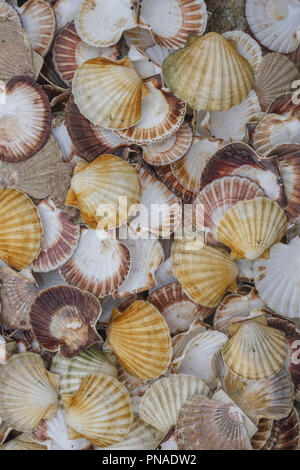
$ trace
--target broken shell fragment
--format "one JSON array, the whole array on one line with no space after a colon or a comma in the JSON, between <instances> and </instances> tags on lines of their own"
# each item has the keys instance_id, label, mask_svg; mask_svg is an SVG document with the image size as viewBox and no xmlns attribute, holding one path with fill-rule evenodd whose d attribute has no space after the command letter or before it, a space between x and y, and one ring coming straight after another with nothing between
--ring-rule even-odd
<instances>
[{"instance_id":1,"label":"broken shell fragment","mask_svg":"<svg viewBox=\"0 0 300 470\"><path fill-rule=\"evenodd\" d=\"M0 17L3 17L10 21L14 22L20 26L21 27L22 27L22 23L21 18L16 8L5 1L2 1L0 7Z\"/></svg>"}]
</instances>

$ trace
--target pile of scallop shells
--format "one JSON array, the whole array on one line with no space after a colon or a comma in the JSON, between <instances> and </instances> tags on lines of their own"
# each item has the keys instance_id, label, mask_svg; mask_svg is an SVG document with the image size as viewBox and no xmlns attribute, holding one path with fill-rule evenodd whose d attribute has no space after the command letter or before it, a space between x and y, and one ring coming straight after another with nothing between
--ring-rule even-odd
<instances>
[{"instance_id":1,"label":"pile of scallop shells","mask_svg":"<svg viewBox=\"0 0 300 470\"><path fill-rule=\"evenodd\" d=\"M191 450L294 450L300 447L300 31L300 0L113 0L29 0L22 2L1 0L0 5L0 221L0 450L166 449Z\"/></svg>"}]
</instances>

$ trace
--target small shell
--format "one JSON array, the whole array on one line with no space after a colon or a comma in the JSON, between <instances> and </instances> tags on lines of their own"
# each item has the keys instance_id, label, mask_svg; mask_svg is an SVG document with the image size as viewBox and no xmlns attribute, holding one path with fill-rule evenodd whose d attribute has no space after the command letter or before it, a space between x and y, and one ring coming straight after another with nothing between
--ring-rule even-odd
<instances>
[{"instance_id":1,"label":"small shell","mask_svg":"<svg viewBox=\"0 0 300 470\"><path fill-rule=\"evenodd\" d=\"M82 379L81 386L75 395L63 395L63 401L66 414L66 420L68 425L69 439L73 439L84 437L97 446L102 447L111 445L123 439L129 432L133 421L134 415L129 394L126 389L118 380L113 377L101 374L92 374Z\"/></svg>"},{"instance_id":2,"label":"small shell","mask_svg":"<svg viewBox=\"0 0 300 470\"><path fill-rule=\"evenodd\" d=\"M100 351L98 345L95 345L79 353L75 357L67 359L62 356L58 353L54 358L50 371L61 376L60 383L60 394L75 394L80 386L82 378L90 374L96 374L96 373L108 375L114 377L118 377L118 372L114 358L111 353Z\"/></svg>"},{"instance_id":3,"label":"small shell","mask_svg":"<svg viewBox=\"0 0 300 470\"><path fill-rule=\"evenodd\" d=\"M101 298L115 292L127 279L131 264L131 257L129 249L123 244L116 240L111 240L106 233L100 231L89 229L82 229L81 236L78 246L72 256L60 270L62 277L70 284L86 290Z\"/></svg>"},{"instance_id":4,"label":"small shell","mask_svg":"<svg viewBox=\"0 0 300 470\"><path fill-rule=\"evenodd\" d=\"M50 418L56 414L57 408L59 377L46 371L43 361L37 354L28 352L12 355L5 364L1 366L0 375L0 393L1 415L7 424L19 431L30 431L39 423L42 418L48 417Z\"/></svg>"},{"instance_id":5,"label":"small shell","mask_svg":"<svg viewBox=\"0 0 300 470\"><path fill-rule=\"evenodd\" d=\"M187 297L179 283L174 283L166 286L162 287L148 296L148 301L158 309L165 319L170 329L172 335L182 332L188 329L192 322L197 319L204 319L212 313L212 309L204 307L195 303Z\"/></svg>"},{"instance_id":6,"label":"small shell","mask_svg":"<svg viewBox=\"0 0 300 470\"><path fill-rule=\"evenodd\" d=\"M7 82L3 91L1 91L1 95L5 94L5 101L1 106L1 114L2 118L0 124L1 139L0 150L0 159L6 161L13 162L17 162L28 159L37 153L45 143L48 137L51 125L51 120L50 105L47 96L40 86L27 77L15 77Z\"/></svg>"},{"instance_id":7,"label":"small shell","mask_svg":"<svg viewBox=\"0 0 300 470\"><path fill-rule=\"evenodd\" d=\"M72 224L69 220L68 215L56 208L52 200L50 199L46 199L37 205L38 212L41 220L43 231L43 237L41 251L38 257L33 263L33 271L38 272L46 272L54 270L61 266L70 259L77 246L80 234L80 230L79 226Z\"/></svg>"},{"instance_id":8,"label":"small shell","mask_svg":"<svg viewBox=\"0 0 300 470\"><path fill-rule=\"evenodd\" d=\"M121 314L116 310L117 317L113 318L107 330L107 334L108 346L114 350L122 367L135 377L146 379L150 379L158 377L166 371L171 361L172 351L171 339L169 329L164 319L156 308L148 302L142 301L135 301Z\"/></svg>"},{"instance_id":9,"label":"small shell","mask_svg":"<svg viewBox=\"0 0 300 470\"><path fill-rule=\"evenodd\" d=\"M209 33L202 37L191 36L184 48L168 56L165 60L162 67L165 83L178 97L189 104L193 109L213 111L225 111L242 102L248 96L254 80L254 73L249 64L225 38L215 33ZM234 93L232 87L234 82Z\"/></svg>"},{"instance_id":10,"label":"small shell","mask_svg":"<svg viewBox=\"0 0 300 470\"><path fill-rule=\"evenodd\" d=\"M54 36L56 25L55 14L49 3L43 0L28 0L19 10L24 28L27 32L31 41L34 51L43 56L47 54L51 46Z\"/></svg>"},{"instance_id":11,"label":"small shell","mask_svg":"<svg viewBox=\"0 0 300 470\"><path fill-rule=\"evenodd\" d=\"M33 332L39 344L49 351L61 351L62 356L67 357L71 357L79 351L87 348L97 342L102 342L101 337L97 334L95 326L101 312L101 306L97 298L87 292L73 287L60 285L60 286L49 288L43 291L36 297L31 306L29 314Z\"/></svg>"},{"instance_id":12,"label":"small shell","mask_svg":"<svg viewBox=\"0 0 300 470\"><path fill-rule=\"evenodd\" d=\"M171 375L166 378L162 378L155 382L148 390L141 401L140 408L140 418L157 429L166 435L175 425L181 408L189 398L196 394L209 395L209 388L202 380L190 375L179 374Z\"/></svg>"},{"instance_id":13,"label":"small shell","mask_svg":"<svg viewBox=\"0 0 300 470\"><path fill-rule=\"evenodd\" d=\"M143 148L143 159L149 164L155 166L161 166L168 165L175 162L181 158L187 153L190 148L192 144L193 137L192 130L189 124L184 122L179 128L178 130L169 137L159 142L153 143L144 147Z\"/></svg>"},{"instance_id":14,"label":"small shell","mask_svg":"<svg viewBox=\"0 0 300 470\"><path fill-rule=\"evenodd\" d=\"M252 450L252 448L246 426L245 418L241 410L232 404L228 403L226 404L214 399L210 400L200 395L195 395L186 402L181 409L176 426L176 442L180 450Z\"/></svg>"},{"instance_id":15,"label":"small shell","mask_svg":"<svg viewBox=\"0 0 300 470\"><path fill-rule=\"evenodd\" d=\"M286 54L290 53L296 50L299 44L299 34L300 8L298 2L293 0L280 1L264 0L246 0L245 10L248 23L254 35L260 43L268 49Z\"/></svg>"},{"instance_id":16,"label":"small shell","mask_svg":"<svg viewBox=\"0 0 300 470\"><path fill-rule=\"evenodd\" d=\"M124 32L124 38L129 50L132 46L137 47L143 49L155 45L155 42L152 34L150 30L139 27L135 27L135 28L128 30Z\"/></svg>"},{"instance_id":17,"label":"small shell","mask_svg":"<svg viewBox=\"0 0 300 470\"><path fill-rule=\"evenodd\" d=\"M9 268L1 267L0 272L1 285L0 289L1 305L1 309L0 318L3 324L13 329L29 330L31 327L29 321L29 312L30 306L39 289L37 283L33 280L29 279Z\"/></svg>"},{"instance_id":18,"label":"small shell","mask_svg":"<svg viewBox=\"0 0 300 470\"><path fill-rule=\"evenodd\" d=\"M0 242L0 258L13 268L19 270L27 268L36 258L40 252L42 241L42 228L40 219L36 207L28 196L14 189L0 189L0 223L1 227Z\"/></svg>"},{"instance_id":19,"label":"small shell","mask_svg":"<svg viewBox=\"0 0 300 470\"><path fill-rule=\"evenodd\" d=\"M247 60L256 74L257 72L262 60L262 51L260 46L257 41L248 34L238 29L233 31L228 31L222 35L236 48L237 52Z\"/></svg>"},{"instance_id":20,"label":"small shell","mask_svg":"<svg viewBox=\"0 0 300 470\"><path fill-rule=\"evenodd\" d=\"M219 304L228 289L232 288L235 289L235 284L238 271L236 265L230 260L228 255L217 249L205 245L201 237L195 237L195 240L175 240L172 249L172 255L173 267L175 275L181 284L184 290L193 301L207 307L213 308Z\"/></svg>"}]
</instances>

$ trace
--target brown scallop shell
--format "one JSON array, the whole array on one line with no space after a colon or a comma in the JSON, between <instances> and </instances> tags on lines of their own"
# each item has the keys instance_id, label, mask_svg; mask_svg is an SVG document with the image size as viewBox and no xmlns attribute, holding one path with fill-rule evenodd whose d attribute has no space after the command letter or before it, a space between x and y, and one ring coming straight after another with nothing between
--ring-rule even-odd
<instances>
[{"instance_id":1,"label":"brown scallop shell","mask_svg":"<svg viewBox=\"0 0 300 470\"><path fill-rule=\"evenodd\" d=\"M251 439L251 443L254 450L270 450L273 448L274 444L278 438L279 430L279 422L277 421L261 418L257 425L258 430Z\"/></svg>"},{"instance_id":2,"label":"brown scallop shell","mask_svg":"<svg viewBox=\"0 0 300 470\"><path fill-rule=\"evenodd\" d=\"M279 421L279 435L277 440L275 444L271 450L299 450L300 446L300 425L299 416L295 408L293 409L287 418L285 418Z\"/></svg>"}]
</instances>

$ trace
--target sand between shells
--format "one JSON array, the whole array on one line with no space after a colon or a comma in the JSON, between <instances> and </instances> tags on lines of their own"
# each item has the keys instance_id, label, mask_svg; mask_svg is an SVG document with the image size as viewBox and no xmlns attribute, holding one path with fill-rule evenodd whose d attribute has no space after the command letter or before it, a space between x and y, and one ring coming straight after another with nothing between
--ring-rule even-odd
<instances>
[{"instance_id":1,"label":"sand between shells","mask_svg":"<svg viewBox=\"0 0 300 470\"><path fill-rule=\"evenodd\" d=\"M298 0L234 0L221 7L218 0L55 0L0 1L0 450L9 450L257 450L298 450L300 446L300 31L300 4Z\"/></svg>"}]
</instances>

